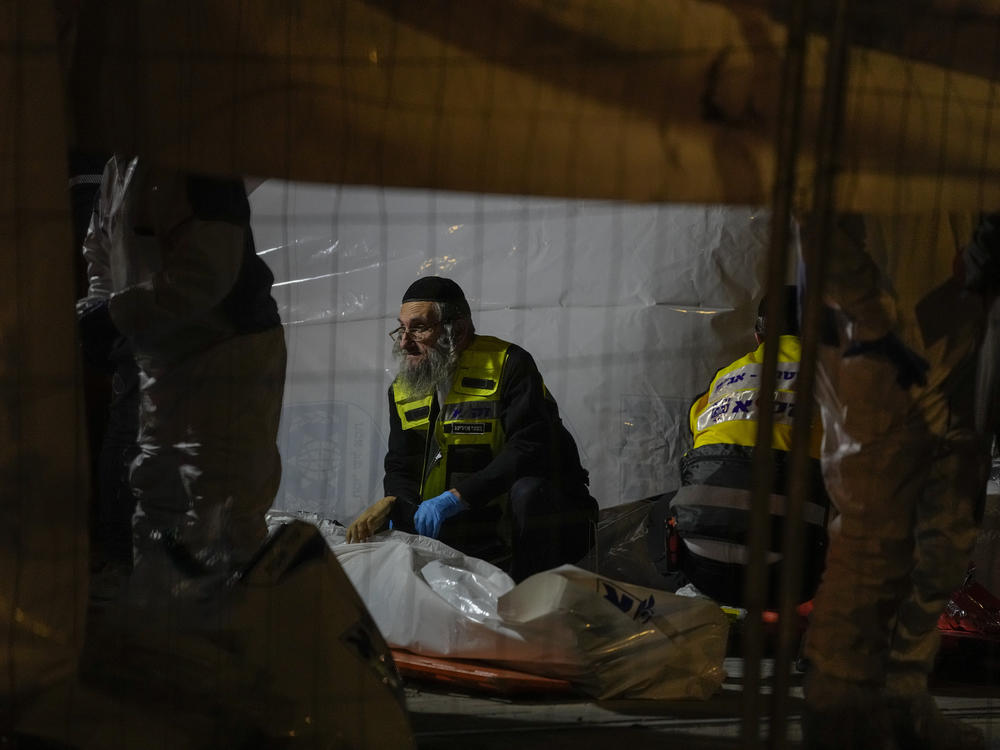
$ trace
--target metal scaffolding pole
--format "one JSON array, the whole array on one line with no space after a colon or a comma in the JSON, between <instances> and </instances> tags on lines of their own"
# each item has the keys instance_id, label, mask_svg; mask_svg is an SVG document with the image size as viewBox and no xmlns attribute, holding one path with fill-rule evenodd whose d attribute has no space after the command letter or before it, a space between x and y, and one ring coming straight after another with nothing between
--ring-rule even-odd
<instances>
[{"instance_id":1,"label":"metal scaffolding pole","mask_svg":"<svg viewBox=\"0 0 1000 750\"><path fill-rule=\"evenodd\" d=\"M796 399L799 406L794 416L787 501L779 618L779 639L775 659L770 749L783 750L787 745L788 693L795 645L796 601L801 581L803 507L811 488L809 452L822 307L822 294L827 262L829 243L835 212L835 180L838 172L850 43L850 0L838 0L836 7L829 42L816 149L816 167L810 220L814 225L803 247L805 282L801 337L802 345L800 365L796 381Z\"/></svg>"},{"instance_id":2,"label":"metal scaffolding pole","mask_svg":"<svg viewBox=\"0 0 1000 750\"><path fill-rule=\"evenodd\" d=\"M766 552L770 544L769 503L774 477L772 446L774 391L776 386L777 356L785 309L782 299L786 273L804 95L803 84L807 36L808 0L789 2L789 19L779 101L780 109L776 139L777 160L772 200L768 264L765 348L759 399L759 417L752 471L751 513L748 543L749 553L744 598L747 611L742 647L744 657L742 743L747 748L760 748L761 698L761 660L763 649L762 615L766 597Z\"/></svg>"}]
</instances>

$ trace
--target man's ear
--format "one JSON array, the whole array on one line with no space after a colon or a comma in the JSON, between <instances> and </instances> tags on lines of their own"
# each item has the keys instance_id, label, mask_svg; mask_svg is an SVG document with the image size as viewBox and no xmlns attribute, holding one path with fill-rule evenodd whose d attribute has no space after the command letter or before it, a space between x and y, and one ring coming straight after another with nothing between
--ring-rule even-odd
<instances>
[{"instance_id":1,"label":"man's ear","mask_svg":"<svg viewBox=\"0 0 1000 750\"><path fill-rule=\"evenodd\" d=\"M467 317L456 320L454 324L454 328L456 335L457 343L463 347L468 344L471 340L474 330L471 319Z\"/></svg>"}]
</instances>

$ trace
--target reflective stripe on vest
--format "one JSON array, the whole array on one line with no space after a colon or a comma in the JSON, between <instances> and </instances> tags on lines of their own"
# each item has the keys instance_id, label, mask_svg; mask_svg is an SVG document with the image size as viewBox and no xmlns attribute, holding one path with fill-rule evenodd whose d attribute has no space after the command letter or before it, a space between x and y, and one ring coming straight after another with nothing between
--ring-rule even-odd
<instances>
[{"instance_id":1,"label":"reflective stripe on vest","mask_svg":"<svg viewBox=\"0 0 1000 750\"><path fill-rule=\"evenodd\" d=\"M703 556L722 562L737 562L748 540L750 517L751 494L749 490L706 485L687 485L680 488L670 503L670 509L675 518L680 536L693 550L697 543L711 540L712 544L703 545ZM809 543L825 537L826 507L807 500L803 506L804 537ZM783 527L775 525L785 522L787 499L784 495L771 494L768 501L772 530L770 542L770 553L780 552L784 542L782 534L773 532Z\"/></svg>"},{"instance_id":2,"label":"reflective stripe on vest","mask_svg":"<svg viewBox=\"0 0 1000 750\"><path fill-rule=\"evenodd\" d=\"M462 352L450 392L446 396L434 429L434 436L438 448L430 466L424 467L421 499L427 499L445 492L449 475L448 458L451 449L473 446L484 446L489 449L490 457L495 457L503 447L505 438L499 418L500 383L509 343L494 337L477 335L467 349ZM394 383L393 390L397 410L403 429L427 429L434 395L413 397L403 392L398 383Z\"/></svg>"},{"instance_id":3,"label":"reflective stripe on vest","mask_svg":"<svg viewBox=\"0 0 1000 750\"><path fill-rule=\"evenodd\" d=\"M683 539L682 543L687 547L689 551L701 557L727 564L747 565L749 561L749 550L745 545L706 539L697 539L688 537ZM768 551L764 559L768 565L781 561L784 556L780 553Z\"/></svg>"},{"instance_id":4,"label":"reflective stripe on vest","mask_svg":"<svg viewBox=\"0 0 1000 750\"><path fill-rule=\"evenodd\" d=\"M751 495L749 490L706 485L687 485L680 488L670 503L671 507L696 506L749 511ZM803 506L803 521L823 528L826 521L826 508L822 505L806 500ZM768 502L770 515L786 516L787 497L771 493Z\"/></svg>"},{"instance_id":5,"label":"reflective stripe on vest","mask_svg":"<svg viewBox=\"0 0 1000 750\"><path fill-rule=\"evenodd\" d=\"M755 445L759 412L759 386L763 368L764 344L717 373L707 392L692 405L689 416L694 448L704 445L722 443L747 446ZM779 344L772 438L772 448L788 451L791 446L791 434L795 405L795 391L801 348L797 336L780 336ZM810 455L818 459L821 437L821 428L818 417L813 420Z\"/></svg>"}]
</instances>

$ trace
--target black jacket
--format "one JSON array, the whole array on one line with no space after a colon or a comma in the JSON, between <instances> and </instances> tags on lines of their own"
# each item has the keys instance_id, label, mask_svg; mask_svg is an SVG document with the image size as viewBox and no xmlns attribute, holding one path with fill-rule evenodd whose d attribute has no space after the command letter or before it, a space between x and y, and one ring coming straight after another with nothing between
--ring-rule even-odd
<instances>
[{"instance_id":1,"label":"black jacket","mask_svg":"<svg viewBox=\"0 0 1000 750\"><path fill-rule=\"evenodd\" d=\"M561 421L557 404L545 388L540 374L530 354L518 345L510 344L500 380L499 417L505 436L503 448L488 464L457 482L455 488L472 508L479 508L506 491L520 478L532 476L547 478L563 492L587 494L588 474L581 464L577 447L574 440ZM389 392L390 436L385 462L384 494L397 497L392 514L393 526L404 530L412 530L412 518L420 501L419 492L421 475L429 433L433 442L433 422L427 430L403 430L390 386ZM430 446L432 458L438 447Z\"/></svg>"}]
</instances>

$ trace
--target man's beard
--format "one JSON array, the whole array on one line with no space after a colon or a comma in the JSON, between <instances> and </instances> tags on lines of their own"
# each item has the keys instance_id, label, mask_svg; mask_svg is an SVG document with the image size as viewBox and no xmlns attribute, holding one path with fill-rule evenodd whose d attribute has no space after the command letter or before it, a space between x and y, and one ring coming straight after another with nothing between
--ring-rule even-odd
<instances>
[{"instance_id":1,"label":"man's beard","mask_svg":"<svg viewBox=\"0 0 1000 750\"><path fill-rule=\"evenodd\" d=\"M458 361L458 355L443 337L428 349L420 360L412 364L408 361L406 351L397 346L392 352L398 363L398 381L408 393L420 396L429 394L439 387L450 386Z\"/></svg>"}]
</instances>

